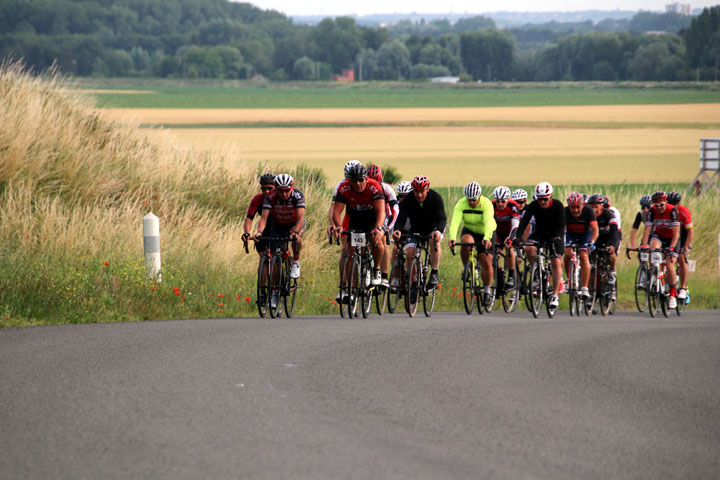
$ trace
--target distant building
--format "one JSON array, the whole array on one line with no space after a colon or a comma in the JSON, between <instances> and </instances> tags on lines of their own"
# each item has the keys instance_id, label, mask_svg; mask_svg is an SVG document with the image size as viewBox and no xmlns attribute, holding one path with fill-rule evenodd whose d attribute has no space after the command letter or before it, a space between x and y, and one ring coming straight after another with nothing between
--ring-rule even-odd
<instances>
[{"instance_id":1,"label":"distant building","mask_svg":"<svg viewBox=\"0 0 720 480\"><path fill-rule=\"evenodd\" d=\"M332 80L342 82L354 82L355 80L355 74L353 69L346 69L344 70L343 70L341 75L334 75L332 76Z\"/></svg>"},{"instance_id":2,"label":"distant building","mask_svg":"<svg viewBox=\"0 0 720 480\"><path fill-rule=\"evenodd\" d=\"M687 16L691 15L691 5L682 3L674 2L676 3L667 4L665 8L666 13L674 13Z\"/></svg>"},{"instance_id":3,"label":"distant building","mask_svg":"<svg viewBox=\"0 0 720 480\"><path fill-rule=\"evenodd\" d=\"M430 79L432 83L458 83L459 79L459 77L451 76L445 76L441 77L431 77Z\"/></svg>"}]
</instances>

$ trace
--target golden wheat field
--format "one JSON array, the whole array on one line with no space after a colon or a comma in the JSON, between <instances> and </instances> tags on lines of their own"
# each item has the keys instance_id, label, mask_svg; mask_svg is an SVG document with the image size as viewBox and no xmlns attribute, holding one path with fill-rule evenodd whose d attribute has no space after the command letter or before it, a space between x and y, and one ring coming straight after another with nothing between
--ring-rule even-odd
<instances>
[{"instance_id":1,"label":"golden wheat field","mask_svg":"<svg viewBox=\"0 0 720 480\"><path fill-rule=\"evenodd\" d=\"M293 124L373 123L394 124L398 126L338 127L209 128L187 128L171 130L180 142L203 150L239 152L237 161L244 163L282 163L290 167L301 163L322 169L331 179L339 176L342 166L350 159L395 166L404 178L424 174L437 186L460 185L471 179L492 183L532 184L542 180L560 184L577 183L613 183L678 182L690 181L697 174L699 138L720 137L720 131L713 128L720 118L720 104L694 104L690 105L646 105L614 106L405 109L170 109L106 110L106 114L116 119L129 118L144 124L204 124L278 122ZM509 122L504 125L487 124L452 126L448 122ZM162 134L155 130L146 130L151 139Z\"/></svg>"}]
</instances>

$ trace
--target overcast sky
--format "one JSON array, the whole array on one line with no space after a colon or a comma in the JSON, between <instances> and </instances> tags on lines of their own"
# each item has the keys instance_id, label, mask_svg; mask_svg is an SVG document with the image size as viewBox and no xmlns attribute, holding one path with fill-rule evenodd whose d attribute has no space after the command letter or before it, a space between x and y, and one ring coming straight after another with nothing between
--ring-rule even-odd
<instances>
[{"instance_id":1,"label":"overcast sky","mask_svg":"<svg viewBox=\"0 0 720 480\"><path fill-rule=\"evenodd\" d=\"M476 13L499 11L565 11L588 10L635 10L664 11L666 4L674 2L667 0L511 0L489 2L466 0L356 0L352 1L338 0L245 0L263 9L271 9L279 11L289 16L298 15L365 15L379 13ZM720 0L702 1L682 1L678 3L689 3L692 9L716 5Z\"/></svg>"}]
</instances>

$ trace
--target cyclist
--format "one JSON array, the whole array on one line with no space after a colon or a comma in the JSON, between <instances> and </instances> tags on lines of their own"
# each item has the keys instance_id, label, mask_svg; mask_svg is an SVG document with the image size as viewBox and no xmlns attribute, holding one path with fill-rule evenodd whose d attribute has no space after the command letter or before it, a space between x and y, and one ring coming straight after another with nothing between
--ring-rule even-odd
<instances>
[{"instance_id":1,"label":"cyclist","mask_svg":"<svg viewBox=\"0 0 720 480\"><path fill-rule=\"evenodd\" d=\"M369 179L367 169L361 163L350 167L347 173L347 179L341 182L334 198L332 209L331 232L336 236L344 230L360 231L366 233L372 242L371 249L375 267L371 281L372 285L381 285L381 275L378 267L382 258L384 248L381 244L384 240L385 231L383 226L385 221L385 202L381 185L373 179ZM348 258L351 253L350 243L346 241L343 245L343 258ZM343 225L341 216L344 209L348 220L347 230Z\"/></svg>"},{"instance_id":2,"label":"cyclist","mask_svg":"<svg viewBox=\"0 0 720 480\"><path fill-rule=\"evenodd\" d=\"M481 187L477 182L472 182L464 188L464 196L455 205L449 232L449 247L454 245L461 222L464 224L460 241L464 243L478 243L478 261L481 267L481 273L484 287L483 304L487 305L490 301L492 279L494 274L492 264L492 250L495 239L495 233L497 225L494 216L494 210L492 202L481 195L482 191ZM471 247L462 245L460 254L464 266L468 263Z\"/></svg>"},{"instance_id":3,"label":"cyclist","mask_svg":"<svg viewBox=\"0 0 720 480\"><path fill-rule=\"evenodd\" d=\"M537 257L537 244L547 244L552 270L553 294L550 299L549 306L557 308L559 304L558 297L562 275L562 268L561 253L563 249L563 243L562 238L565 232L565 218L564 205L558 200L552 198L553 186L547 182L541 182L535 188L534 192L535 200L526 207L526 212L521 219L520 224L516 232L514 240L519 246L523 242L517 238L517 232L524 232L533 217L535 218L535 228L528 238L529 245L525 245L524 250L530 264L534 263Z\"/></svg>"},{"instance_id":4,"label":"cyclist","mask_svg":"<svg viewBox=\"0 0 720 480\"><path fill-rule=\"evenodd\" d=\"M663 191L657 191L651 197L652 203L645 226L643 235L642 248L647 251L649 242L649 248L654 249L664 248L667 253L665 257L667 264L666 274L670 288L670 296L668 300L668 308L677 308L677 279L674 266L678 253L678 248L680 240L680 224L678 210L672 205L667 205L667 194Z\"/></svg>"},{"instance_id":5,"label":"cyclist","mask_svg":"<svg viewBox=\"0 0 720 480\"><path fill-rule=\"evenodd\" d=\"M636 239L636 235L639 228L642 224L644 226L647 220L647 216L649 212L651 205L651 195L643 195L639 201L641 210L637 212L631 231L630 238L630 249L637 249Z\"/></svg>"},{"instance_id":6,"label":"cyclist","mask_svg":"<svg viewBox=\"0 0 720 480\"><path fill-rule=\"evenodd\" d=\"M439 284L438 271L442 253L441 242L447 221L442 196L430 188L430 181L424 176L416 176L411 183L413 191L413 195L407 195L400 204L400 213L397 219L393 236L398 241L403 233L414 233L431 236L430 261L432 269L426 285L428 289L434 288ZM414 254L415 244L409 243L406 246L408 268ZM409 220L409 229L406 224L406 220ZM412 295L418 292L411 292Z\"/></svg>"},{"instance_id":7,"label":"cyclist","mask_svg":"<svg viewBox=\"0 0 720 480\"><path fill-rule=\"evenodd\" d=\"M261 193L255 195L251 201L244 222L243 228L244 232L242 236L243 241L246 242L251 235L252 225L255 215L261 213L265 198L275 187L274 183L275 175L271 173L265 173L260 178L260 183ZM255 242L256 249L259 255L265 250L266 246L265 241ZM271 222L268 222L263 232L264 237L269 235L270 227Z\"/></svg>"},{"instance_id":8,"label":"cyclist","mask_svg":"<svg viewBox=\"0 0 720 480\"><path fill-rule=\"evenodd\" d=\"M495 241L502 251L506 246L511 245L511 236L514 230L518 227L520 219L520 213L517 203L511 199L511 190L506 186L498 186L493 193L494 220L497 226L495 233L496 237ZM508 255L505 260L505 267L508 272L508 277L505 286L508 290L515 287L514 280L514 273L516 261L515 252L513 248L508 248Z\"/></svg>"},{"instance_id":9,"label":"cyclist","mask_svg":"<svg viewBox=\"0 0 720 480\"><path fill-rule=\"evenodd\" d=\"M270 236L289 236L292 243L293 259L290 269L290 277L297 279L300 275L300 254L302 247L302 236L305 226L305 213L306 207L305 198L302 192L294 187L294 178L288 174L280 174L274 178L275 189L268 194L264 201L262 213L255 236L258 241L263 235L264 230L269 218L272 218L270 229ZM271 300L271 307L276 309L279 292L275 291Z\"/></svg>"},{"instance_id":10,"label":"cyclist","mask_svg":"<svg viewBox=\"0 0 720 480\"><path fill-rule=\"evenodd\" d=\"M689 272L687 262L687 257L692 246L693 234L693 228L691 212L688 208L680 204L681 200L681 194L677 192L670 192L668 195L668 204L675 206L678 210L678 216L680 223L680 247L679 245L680 254L678 258L679 274L680 277L679 282L680 286L677 297L681 301L685 301L687 297L688 276Z\"/></svg>"},{"instance_id":11,"label":"cyclist","mask_svg":"<svg viewBox=\"0 0 720 480\"><path fill-rule=\"evenodd\" d=\"M616 207L611 204L610 198L606 195L604 199L603 205L605 210L610 210L613 214L615 218L617 223L618 233L618 238L617 243L615 246L615 250L617 253L620 249L620 244L622 240L621 219L621 213Z\"/></svg>"},{"instance_id":12,"label":"cyclist","mask_svg":"<svg viewBox=\"0 0 720 480\"><path fill-rule=\"evenodd\" d=\"M589 298L588 284L590 273L589 251L592 251L599 234L598 224L595 212L590 206L584 205L583 196L577 192L573 192L568 195L567 200L568 205L565 209L565 219L566 225L564 261L566 275L569 277L570 264L572 253L572 244L579 244L578 253L580 261L580 278L581 282L580 297Z\"/></svg>"},{"instance_id":13,"label":"cyclist","mask_svg":"<svg viewBox=\"0 0 720 480\"><path fill-rule=\"evenodd\" d=\"M372 164L367 167L368 173L368 177L374 180L380 184L383 190L386 212L385 223L383 226L385 232L392 232L399 210L398 201L391 185L382 181L383 177L382 172L379 166ZM380 265L381 275L381 285L386 288L389 286L388 278L388 274L390 266L391 256L391 252L389 243L384 243L384 254Z\"/></svg>"},{"instance_id":14,"label":"cyclist","mask_svg":"<svg viewBox=\"0 0 720 480\"><path fill-rule=\"evenodd\" d=\"M396 194L398 202L400 202L412 191L412 187L411 182L407 181L402 181L397 184L396 190Z\"/></svg>"},{"instance_id":15,"label":"cyclist","mask_svg":"<svg viewBox=\"0 0 720 480\"><path fill-rule=\"evenodd\" d=\"M328 214L329 225L328 232L329 235L335 235L332 229L333 221L333 207L335 203L335 198L342 183L348 179L349 171L353 166L362 164L357 160L349 160L344 167L344 178L338 182L335 188ZM342 245L341 250L344 254L348 251L347 244L347 236L341 236L340 240ZM349 217L347 214L343 216L342 223L342 230L347 232L349 223ZM342 271L344 264L344 255L340 255L338 269L342 277ZM335 300L339 303L342 301L340 300L339 293Z\"/></svg>"},{"instance_id":16,"label":"cyclist","mask_svg":"<svg viewBox=\"0 0 720 480\"><path fill-rule=\"evenodd\" d=\"M522 189L516 189L512 194L512 200L514 200L520 213L520 219L524 216L526 212L525 207L527 203L527 198L528 196L526 191ZM530 219L530 222L526 228L525 232L519 232L523 241L526 241L532 230L534 229L535 221L534 217Z\"/></svg>"},{"instance_id":17,"label":"cyclist","mask_svg":"<svg viewBox=\"0 0 720 480\"><path fill-rule=\"evenodd\" d=\"M402 181L397 184L396 190L398 202L398 215L400 208L400 204L407 195L412 192L412 187L411 182L407 181ZM397 244L394 244L392 250L391 265L395 265L399 252L399 248ZM399 279L396 277L391 279L390 284L391 288L396 288L399 284ZM409 220L406 219L405 225L403 229L407 231L410 227Z\"/></svg>"},{"instance_id":18,"label":"cyclist","mask_svg":"<svg viewBox=\"0 0 720 480\"><path fill-rule=\"evenodd\" d=\"M619 234L617 221L614 214L609 210L605 210L603 194L591 194L588 200L588 203L594 211L597 219L599 234L595 243L596 248L603 248L609 253L611 269L610 276L607 282L611 285L616 284L616 263L617 253L616 249L619 243Z\"/></svg>"}]
</instances>

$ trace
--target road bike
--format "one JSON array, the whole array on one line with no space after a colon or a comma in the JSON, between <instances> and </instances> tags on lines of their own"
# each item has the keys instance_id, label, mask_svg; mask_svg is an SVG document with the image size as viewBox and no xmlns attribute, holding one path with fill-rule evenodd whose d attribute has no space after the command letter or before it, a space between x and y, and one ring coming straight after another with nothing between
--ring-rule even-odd
<instances>
[{"instance_id":1,"label":"road bike","mask_svg":"<svg viewBox=\"0 0 720 480\"><path fill-rule=\"evenodd\" d=\"M387 310L391 313L395 312L400 301L403 298L407 295L407 283L405 264L405 255L403 246L401 242L396 241L395 243L397 250L396 260L392 266L389 278L390 286L387 295Z\"/></svg>"},{"instance_id":2,"label":"road bike","mask_svg":"<svg viewBox=\"0 0 720 480\"><path fill-rule=\"evenodd\" d=\"M477 303L478 313L482 315L484 311L483 300L483 290L480 285L481 273L481 267L479 261L479 248L481 244L473 242L464 242L460 243L454 243L451 247L452 256L456 254L454 248L457 246L461 247L465 246L470 247L470 252L468 260L463 267L462 278L462 290L464 306L465 310L468 315L472 314L474 305Z\"/></svg>"},{"instance_id":3,"label":"road bike","mask_svg":"<svg viewBox=\"0 0 720 480\"><path fill-rule=\"evenodd\" d=\"M531 311L534 317L538 318L544 301L546 308L547 314L551 319L556 312L557 308L550 305L551 296L553 295L552 270L549 266L551 262L545 245L538 245L536 261L532 265L530 269L528 289L529 290Z\"/></svg>"},{"instance_id":4,"label":"road bike","mask_svg":"<svg viewBox=\"0 0 720 480\"><path fill-rule=\"evenodd\" d=\"M357 231L344 231L339 234L348 236L350 246L353 250L352 254L344 259L339 288L341 301L339 305L341 317L347 313L348 318L358 317L358 304L363 318L367 318L372 307L374 293L376 288L372 283L372 279L374 267L374 261L368 243L368 236L365 232ZM339 237L336 237L336 244L340 244ZM329 240L332 244L332 236Z\"/></svg>"},{"instance_id":5,"label":"road bike","mask_svg":"<svg viewBox=\"0 0 720 480\"><path fill-rule=\"evenodd\" d=\"M645 252L640 249L626 247L626 255L628 259L631 259L630 254L631 251L638 252L638 259L639 263L636 271L634 289L634 294L636 306L639 312L644 312L648 309L649 295L649 288L648 290L650 272L649 261L649 252Z\"/></svg>"},{"instance_id":6,"label":"road bike","mask_svg":"<svg viewBox=\"0 0 720 480\"><path fill-rule=\"evenodd\" d=\"M420 297L422 297L423 309L426 316L430 317L434 307L437 288L427 288L426 283L430 258L429 245L430 236L417 234L410 234L405 236L405 243L415 244L415 249L406 273L406 282L408 293L405 297L405 305L406 311L411 318L415 315Z\"/></svg>"},{"instance_id":7,"label":"road bike","mask_svg":"<svg viewBox=\"0 0 720 480\"><path fill-rule=\"evenodd\" d=\"M589 286L590 297L586 301L584 306L586 316L596 312L594 307L597 305L600 312L603 316L614 313L616 306L616 298L617 280L611 283L612 273L612 260L609 252L605 249L597 249L590 254L591 272Z\"/></svg>"},{"instance_id":8,"label":"road bike","mask_svg":"<svg viewBox=\"0 0 720 480\"><path fill-rule=\"evenodd\" d=\"M569 246L571 249L570 264L568 274L567 291L569 299L569 311L571 316L580 316L580 304L582 301L580 294L581 285L580 278L580 265L578 261L578 256L579 244L574 243Z\"/></svg>"},{"instance_id":9,"label":"road bike","mask_svg":"<svg viewBox=\"0 0 720 480\"><path fill-rule=\"evenodd\" d=\"M261 254L258 268L257 285L256 291L258 311L261 317L265 317L269 311L271 318L277 318L284 312L287 318L292 317L296 306L297 284L297 279L291 278L290 273L292 258L289 249L289 244L291 240L289 236L265 236L254 240L267 242L267 247ZM249 253L248 244L244 239L244 246L246 253Z\"/></svg>"},{"instance_id":10,"label":"road bike","mask_svg":"<svg viewBox=\"0 0 720 480\"><path fill-rule=\"evenodd\" d=\"M661 309L664 316L668 318L669 312L669 286L666 282L666 256L668 250L655 249L650 251L650 271L648 295L648 310L652 318L656 316ZM686 306L689 301L689 292L688 297L684 301L681 299L676 299L676 312L679 316L683 314ZM677 270L679 265L675 264L676 274L676 278L679 278Z\"/></svg>"},{"instance_id":11,"label":"road bike","mask_svg":"<svg viewBox=\"0 0 720 480\"><path fill-rule=\"evenodd\" d=\"M493 301L500 297L503 308L506 313L512 313L516 308L519 298L519 290L520 290L518 277L517 261L514 270L508 271L508 279L512 278L513 287L507 289L504 268L500 267L499 262L501 257L503 260L503 265L507 266L509 256L507 252L509 248L514 248L508 245L504 250L502 243L496 243L493 253L492 262L494 277L493 287L491 290L494 295ZM487 312L492 311L492 304Z\"/></svg>"}]
</instances>

